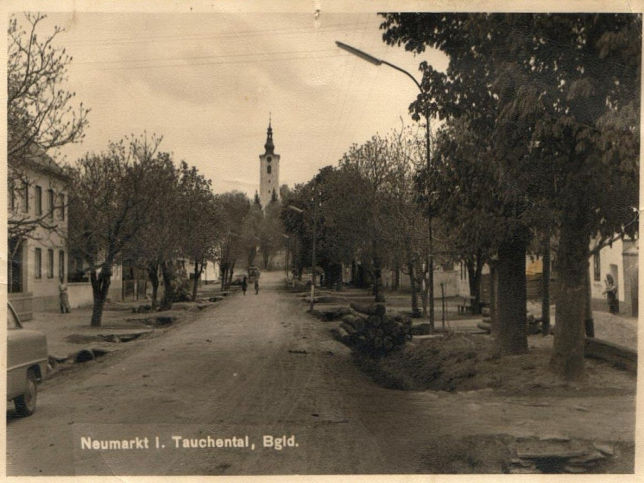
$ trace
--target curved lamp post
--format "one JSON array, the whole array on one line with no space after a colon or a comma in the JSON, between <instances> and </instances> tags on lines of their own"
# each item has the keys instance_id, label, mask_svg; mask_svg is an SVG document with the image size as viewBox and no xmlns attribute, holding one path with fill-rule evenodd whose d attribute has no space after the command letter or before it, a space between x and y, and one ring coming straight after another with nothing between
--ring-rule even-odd
<instances>
[{"instance_id":1,"label":"curved lamp post","mask_svg":"<svg viewBox=\"0 0 644 483\"><path fill-rule=\"evenodd\" d=\"M434 298L433 275L433 244L432 221L431 213L428 213L428 238L429 248L427 258L428 281L427 294L429 305L429 321L432 332L434 328ZM377 58L356 48L339 41L335 41L336 45L340 48L368 62L377 66L384 64L404 74L411 79L419 90L421 95L425 93L421 85L413 75L407 71L397 66L382 59ZM426 121L426 165L429 178L431 171L430 138L430 119L429 108L426 107L423 114Z\"/></svg>"}]
</instances>

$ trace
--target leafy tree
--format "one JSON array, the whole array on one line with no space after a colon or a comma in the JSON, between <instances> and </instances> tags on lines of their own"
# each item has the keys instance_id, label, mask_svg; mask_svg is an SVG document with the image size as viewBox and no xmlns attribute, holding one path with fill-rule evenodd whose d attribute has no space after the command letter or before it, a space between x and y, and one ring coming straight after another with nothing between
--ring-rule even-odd
<instances>
[{"instance_id":1,"label":"leafy tree","mask_svg":"<svg viewBox=\"0 0 644 483\"><path fill-rule=\"evenodd\" d=\"M260 226L259 235L259 246L262 253L264 268L268 268L270 263L270 257L283 246L283 239L282 235L284 230L280 219L281 205L274 192L273 198L264 211Z\"/></svg>"},{"instance_id":2,"label":"leafy tree","mask_svg":"<svg viewBox=\"0 0 644 483\"><path fill-rule=\"evenodd\" d=\"M218 211L221 215L221 231L218 246L216 251L218 260L220 265L221 281L221 289L226 288L232 280L235 264L239 257L243 256L244 247L240 243L240 238L244 220L250 209L251 203L247 196L240 192L234 191L217 195L215 198Z\"/></svg>"},{"instance_id":3,"label":"leafy tree","mask_svg":"<svg viewBox=\"0 0 644 483\"><path fill-rule=\"evenodd\" d=\"M360 146L354 145L343 156L340 162L341 169L350 174L351 179L359 180L359 184L354 189L359 195L360 199L359 203L365 208L360 211L360 218L354 220L362 233L361 242L362 259L366 263L362 265L370 272L374 283L373 288L375 300L379 302L384 301L384 294L382 290L382 270L391 247L388 229L391 225L394 216L390 188L391 177L395 164L389 156L387 139L377 135Z\"/></svg>"},{"instance_id":4,"label":"leafy tree","mask_svg":"<svg viewBox=\"0 0 644 483\"><path fill-rule=\"evenodd\" d=\"M108 293L114 264L136 237L139 231L151 222L150 212L156 198L163 195L158 188L157 177L164 172L159 169L159 159L155 154L161 138L153 137L149 143L146 136L111 143L105 152L98 154L88 154L81 158L70 171L71 182L70 191L70 225L75 226L70 235L70 248L81 254L89 266L94 302L91 321L91 326L100 326L104 304Z\"/></svg>"},{"instance_id":5,"label":"leafy tree","mask_svg":"<svg viewBox=\"0 0 644 483\"><path fill-rule=\"evenodd\" d=\"M215 259L215 250L221 231L221 215L211 189L211 182L201 175L195 167L189 167L186 162L182 162L179 170L178 197L178 212L177 227L181 237L181 251L184 256L188 257L193 266L193 276L192 301L196 300L198 285L202 273L208 260Z\"/></svg>"},{"instance_id":6,"label":"leafy tree","mask_svg":"<svg viewBox=\"0 0 644 483\"><path fill-rule=\"evenodd\" d=\"M639 15L453 14L385 14L384 41L404 45L409 50L421 52L428 46L439 48L451 58L446 74L436 72L425 63L421 64L427 95L411 105L414 110L431 99L431 111L447 119L466 118L479 139L489 140L490 161L507 215L507 223L493 225L502 236L497 248L499 276L499 313L501 348L504 352L524 351L525 290L522 284L525 248L530 229L550 229L557 240L556 254L560 291L557 307L557 327L552 367L569 380L583 376L583 334L584 303L578 303L583 292L590 239L598 234L603 237L634 228L632 207L636 205L638 134L641 19ZM515 318L513 326L508 316Z\"/></svg>"},{"instance_id":7,"label":"leafy tree","mask_svg":"<svg viewBox=\"0 0 644 483\"><path fill-rule=\"evenodd\" d=\"M254 265L260 239L261 226L263 222L264 214L260 204L253 202L251 205L249 210L243 220L241 231L240 243L246 252L246 262L247 266Z\"/></svg>"},{"instance_id":8,"label":"leafy tree","mask_svg":"<svg viewBox=\"0 0 644 483\"><path fill-rule=\"evenodd\" d=\"M500 196L504 188L498 185L493 163L487 158L491 150L486 149L486 144L469 125L468 121L465 117L452 120L443 127L438 134L433 155L434 170L429 181L429 191L435 194L435 202L444 222L449 239L449 245L453 253L452 258L465 264L468 274L470 293L473 298L473 310L479 312L481 274L484 264L488 262L500 240L494 227L502 223L509 214L503 211L504 201ZM421 176L421 183L428 182Z\"/></svg>"},{"instance_id":9,"label":"leafy tree","mask_svg":"<svg viewBox=\"0 0 644 483\"><path fill-rule=\"evenodd\" d=\"M470 128L483 143L481 152L486 154L483 161L491 164L490 168L496 175L496 185L502 189L496 196L501 203L496 210L495 224L490 226L496 236L496 245L498 277L497 338L498 348L501 353L521 353L527 351L525 292L525 255L531 232L523 217L527 206L523 191L507 173L504 164L522 156L519 145L513 159L498 156L495 145L489 142L495 132L496 121L500 108L500 100L497 87L500 58L513 48L506 40L503 19L483 14L460 14L384 14L385 20L381 26L385 31L382 39L391 44L404 44L406 49L421 53L428 46L440 49L449 56L450 62L446 73L438 72L425 62L421 63L423 92L409 107L416 116L428 109L433 114L445 119L466 118ZM436 209L435 199L423 199L429 211Z\"/></svg>"},{"instance_id":10,"label":"leafy tree","mask_svg":"<svg viewBox=\"0 0 644 483\"><path fill-rule=\"evenodd\" d=\"M150 222L141 228L128 246L123 256L124 260L128 260L145 270L152 286L152 297L151 304L153 308L157 308L158 292L160 281L159 274L162 267L166 267L165 273L168 280L167 286L172 287L170 272L168 268L170 262L179 256L180 252L181 231L177 229L178 211L179 204L178 199L178 172L169 153L159 153L157 161L156 174L155 178L159 195L150 200L151 204L149 210ZM165 289L164 294L163 308L169 308L172 302L171 288Z\"/></svg>"}]
</instances>

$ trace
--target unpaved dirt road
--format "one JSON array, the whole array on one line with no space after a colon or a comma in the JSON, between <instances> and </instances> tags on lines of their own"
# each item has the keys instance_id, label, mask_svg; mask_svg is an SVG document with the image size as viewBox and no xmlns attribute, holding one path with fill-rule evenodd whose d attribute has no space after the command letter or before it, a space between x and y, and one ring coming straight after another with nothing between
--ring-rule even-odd
<instances>
[{"instance_id":1,"label":"unpaved dirt road","mask_svg":"<svg viewBox=\"0 0 644 483\"><path fill-rule=\"evenodd\" d=\"M281 274L263 274L261 293L236 294L203 314L157 338L137 342L127 353L107 358L104 363L92 363L87 369L53 379L42 386L37 413L26 419L7 417L7 475L118 475L229 474L425 473L440 467L436 449L445 438L506 434L526 436L557 432L573 437L610 441L634 441L634 395L606 396L589 399L542 397L536 399L506 398L485 392L465 394L393 391L377 387L352 364L348 349L332 339L321 321L306 315L306 306L292 295L278 291ZM278 449L264 446L265 436L284 437L295 446ZM214 444L214 448L176 448L180 438L195 439L195 444ZM123 440L132 441L133 449L90 449L104 442L124 446ZM217 439L246 444L246 436L250 447L216 447Z\"/></svg>"}]
</instances>

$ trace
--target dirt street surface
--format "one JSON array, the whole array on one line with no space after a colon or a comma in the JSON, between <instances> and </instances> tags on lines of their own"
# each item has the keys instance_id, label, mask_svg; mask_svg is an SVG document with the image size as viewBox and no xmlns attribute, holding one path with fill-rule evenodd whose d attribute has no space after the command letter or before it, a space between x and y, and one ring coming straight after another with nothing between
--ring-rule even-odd
<instances>
[{"instance_id":1,"label":"dirt street surface","mask_svg":"<svg viewBox=\"0 0 644 483\"><path fill-rule=\"evenodd\" d=\"M353 365L348 348L333 340L322 322L307 315L306 306L293 295L280 291L282 274L263 274L260 293L236 294L187 323L92 365L83 370L61 375L42 385L36 414L28 418L7 417L7 475L119 475L230 474L428 473L445 469L445 461L459 459L468 465L464 454L450 454L445 441L467 441L476 446L492 440L551 435L614 443L634 441L635 395L603 395L587 398L545 396L534 398L499 396L488 390L465 393L395 391L378 387ZM129 449L92 449L102 444L125 446ZM182 448L184 443L215 447ZM452 446L452 450L467 449L466 442ZM462 471L483 469L472 465Z\"/></svg>"}]
</instances>

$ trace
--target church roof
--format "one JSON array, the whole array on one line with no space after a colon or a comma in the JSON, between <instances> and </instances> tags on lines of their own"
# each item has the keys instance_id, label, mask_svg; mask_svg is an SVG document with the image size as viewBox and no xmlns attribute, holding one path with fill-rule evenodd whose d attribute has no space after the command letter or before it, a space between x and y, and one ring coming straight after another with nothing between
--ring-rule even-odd
<instances>
[{"instance_id":1,"label":"church roof","mask_svg":"<svg viewBox=\"0 0 644 483\"><path fill-rule=\"evenodd\" d=\"M272 131L271 122L269 118L269 123L267 131L267 137L265 145L264 144L266 154L274 154L274 145L272 137Z\"/></svg>"}]
</instances>

